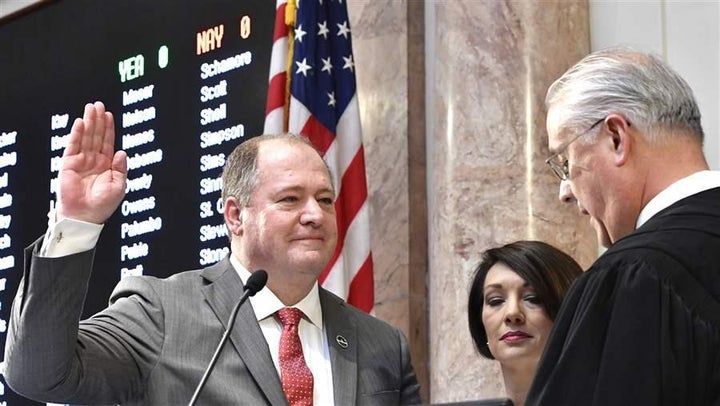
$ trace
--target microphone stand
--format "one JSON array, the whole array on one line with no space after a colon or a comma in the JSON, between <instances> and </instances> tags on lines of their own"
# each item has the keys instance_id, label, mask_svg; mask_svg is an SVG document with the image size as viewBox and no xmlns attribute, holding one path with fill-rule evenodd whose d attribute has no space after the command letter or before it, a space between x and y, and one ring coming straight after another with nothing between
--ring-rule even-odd
<instances>
[{"instance_id":1,"label":"microphone stand","mask_svg":"<svg viewBox=\"0 0 720 406\"><path fill-rule=\"evenodd\" d=\"M228 339L234 325L240 306L251 296L261 289L265 284L268 276L264 270L259 270L252 274L246 285L244 292L239 301L232 310L228 325L215 352L198 385L188 405L193 406L196 402L215 364L224 345Z\"/></svg>"}]
</instances>

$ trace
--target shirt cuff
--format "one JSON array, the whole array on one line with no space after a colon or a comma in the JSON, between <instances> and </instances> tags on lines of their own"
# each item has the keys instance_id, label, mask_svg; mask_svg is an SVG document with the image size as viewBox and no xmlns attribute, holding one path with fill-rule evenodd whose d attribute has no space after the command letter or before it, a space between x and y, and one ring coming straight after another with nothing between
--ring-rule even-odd
<instances>
[{"instance_id":1,"label":"shirt cuff","mask_svg":"<svg viewBox=\"0 0 720 406\"><path fill-rule=\"evenodd\" d=\"M53 258L75 254L93 249L96 245L103 227L103 224L95 224L69 218L65 218L57 223L54 209L48 215L48 228L38 256Z\"/></svg>"}]
</instances>

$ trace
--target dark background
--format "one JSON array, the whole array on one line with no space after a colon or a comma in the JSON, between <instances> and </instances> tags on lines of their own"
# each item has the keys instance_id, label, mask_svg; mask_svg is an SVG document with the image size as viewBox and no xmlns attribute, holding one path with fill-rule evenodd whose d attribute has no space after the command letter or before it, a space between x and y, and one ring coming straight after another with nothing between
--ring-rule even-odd
<instances>
[{"instance_id":1,"label":"dark background","mask_svg":"<svg viewBox=\"0 0 720 406\"><path fill-rule=\"evenodd\" d=\"M15 267L0 271L0 287L4 278L5 289L0 292L0 345L4 346L6 334L4 323L9 319L12 300L22 275L23 249L43 234L47 226L47 213L54 195L50 193L50 180L58 174L50 171L50 157L61 155L62 150L50 151L50 137L68 134L74 118L81 117L85 103L100 100L115 114L116 148L120 149L122 134L155 129L155 142L127 150L129 156L162 148L163 162L129 172L130 179L149 173L154 177L151 190L127 194L126 201L155 196L157 206L154 210L125 217L118 210L104 227L97 249L95 267L83 316L87 317L105 307L111 291L120 278L120 269L142 265L146 274L164 277L183 270L200 268L200 250L227 247L226 236L201 243L199 226L223 224L222 215L214 208L220 192L203 196L199 193L200 179L220 176L221 168L206 172L199 171L202 154L229 154L242 138L204 149L200 148L200 133L244 124L245 138L261 134L264 117L275 3L269 0L64 0L48 2L0 21L0 133L18 132L16 144L0 148L0 154L17 151L17 165L0 169L9 174L9 185L0 191L12 195L12 206L0 210L0 214L13 216L10 229L0 231L0 237L6 233L11 237L11 246L0 250L0 257L14 256ZM247 52L252 52L252 64L205 80L200 79L200 64ZM121 240L120 223L145 220L149 216L162 218L162 230ZM224 35L221 48L197 55L197 33L224 23ZM122 84L118 70L118 62L139 54L144 56L144 75ZM148 107L155 106L157 115L154 120L125 129L121 126L122 112ZM122 105L122 90L141 88L149 84L155 84L153 98L126 107ZM141 241L149 245L150 255L120 263L120 247ZM228 81L228 95L209 102L200 103L200 87L216 85L223 79ZM200 110L217 107L221 103L227 104L227 118L206 126L200 126ZM7 387L0 399L10 405L34 404L14 394ZM51 130L51 116L68 113L67 128ZM169 65L163 69L158 66L157 53L162 44L169 48ZM240 34L240 18L250 16L251 34L243 40ZM214 215L210 218L200 219L200 203L211 201Z\"/></svg>"}]
</instances>

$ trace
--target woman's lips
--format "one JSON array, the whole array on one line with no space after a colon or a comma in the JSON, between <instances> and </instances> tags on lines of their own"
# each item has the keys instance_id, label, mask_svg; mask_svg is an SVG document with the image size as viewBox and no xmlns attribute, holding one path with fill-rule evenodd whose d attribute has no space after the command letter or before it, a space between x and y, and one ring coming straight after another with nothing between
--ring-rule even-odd
<instances>
[{"instance_id":1,"label":"woman's lips","mask_svg":"<svg viewBox=\"0 0 720 406\"><path fill-rule=\"evenodd\" d=\"M501 336L500 340L503 341L510 342L514 342L530 338L532 338L532 336L522 331L509 331L507 332Z\"/></svg>"}]
</instances>

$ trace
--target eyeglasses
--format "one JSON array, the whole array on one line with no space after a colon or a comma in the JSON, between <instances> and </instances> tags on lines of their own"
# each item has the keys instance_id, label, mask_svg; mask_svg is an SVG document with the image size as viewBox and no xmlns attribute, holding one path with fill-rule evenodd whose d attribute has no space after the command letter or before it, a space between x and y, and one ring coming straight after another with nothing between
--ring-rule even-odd
<instances>
[{"instance_id":1,"label":"eyeglasses","mask_svg":"<svg viewBox=\"0 0 720 406\"><path fill-rule=\"evenodd\" d=\"M568 180L569 174L569 166L568 159L562 156L562 153L567 149L570 144L582 136L587 134L591 131L606 119L605 117L600 119L593 124L586 130L580 133L573 138L562 145L557 152L545 160L545 162L557 177L562 181Z\"/></svg>"}]
</instances>

